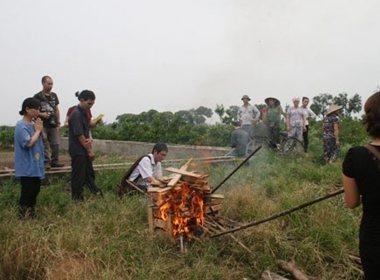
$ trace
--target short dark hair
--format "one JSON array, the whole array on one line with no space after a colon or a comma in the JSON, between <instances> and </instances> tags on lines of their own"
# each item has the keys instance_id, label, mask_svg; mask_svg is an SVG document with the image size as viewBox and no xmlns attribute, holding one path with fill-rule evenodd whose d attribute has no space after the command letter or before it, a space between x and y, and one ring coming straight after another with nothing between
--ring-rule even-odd
<instances>
[{"instance_id":1,"label":"short dark hair","mask_svg":"<svg viewBox=\"0 0 380 280\"><path fill-rule=\"evenodd\" d=\"M51 77L46 75L42 77L41 81L42 85L46 80L46 79L50 78L51 80Z\"/></svg>"},{"instance_id":2,"label":"short dark hair","mask_svg":"<svg viewBox=\"0 0 380 280\"><path fill-rule=\"evenodd\" d=\"M302 96L302 101L304 101L306 99L310 100L308 97L304 96L303 98Z\"/></svg>"},{"instance_id":3,"label":"short dark hair","mask_svg":"<svg viewBox=\"0 0 380 280\"><path fill-rule=\"evenodd\" d=\"M168 152L168 148L166 144L162 143L156 143L153 148L152 150L152 154L155 150L158 154L159 153L163 151Z\"/></svg>"},{"instance_id":4,"label":"short dark hair","mask_svg":"<svg viewBox=\"0 0 380 280\"><path fill-rule=\"evenodd\" d=\"M371 137L376 138L380 137L380 90L369 97L366 102L364 106L365 115L363 117L363 123L367 132Z\"/></svg>"},{"instance_id":5,"label":"short dark hair","mask_svg":"<svg viewBox=\"0 0 380 280\"><path fill-rule=\"evenodd\" d=\"M41 108L40 107L40 101L38 99L31 97L29 97L24 100L22 104L22 108L19 112L20 115L25 115L26 111L26 108L37 109Z\"/></svg>"},{"instance_id":6,"label":"short dark hair","mask_svg":"<svg viewBox=\"0 0 380 280\"><path fill-rule=\"evenodd\" d=\"M94 99L96 98L94 92L89 90L84 90L80 92L78 96L78 100L84 99L82 100L87 101L88 99L92 100L96 100Z\"/></svg>"}]
</instances>

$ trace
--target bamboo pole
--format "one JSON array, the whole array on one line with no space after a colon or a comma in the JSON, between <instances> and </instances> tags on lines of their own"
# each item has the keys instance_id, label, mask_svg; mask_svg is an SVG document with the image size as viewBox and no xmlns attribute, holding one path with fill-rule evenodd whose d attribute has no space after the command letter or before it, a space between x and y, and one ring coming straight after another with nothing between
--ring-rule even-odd
<instances>
[{"instance_id":1,"label":"bamboo pole","mask_svg":"<svg viewBox=\"0 0 380 280\"><path fill-rule=\"evenodd\" d=\"M284 211L271 216L260 220L245 224L241 226L230 229L210 236L210 238L217 237L230 233L245 229L251 227L273 220L280 217L284 216L293 212L309 206L318 202L322 201L340 194L344 192L344 188L342 188L338 190L321 197L311 201L301 204L297 206Z\"/></svg>"},{"instance_id":2,"label":"bamboo pole","mask_svg":"<svg viewBox=\"0 0 380 280\"><path fill-rule=\"evenodd\" d=\"M214 188L211 192L212 193L213 193L228 180L231 176L247 162L252 156L256 154L257 151L261 149L262 146L260 145L245 159L230 173L227 177Z\"/></svg>"}]
</instances>

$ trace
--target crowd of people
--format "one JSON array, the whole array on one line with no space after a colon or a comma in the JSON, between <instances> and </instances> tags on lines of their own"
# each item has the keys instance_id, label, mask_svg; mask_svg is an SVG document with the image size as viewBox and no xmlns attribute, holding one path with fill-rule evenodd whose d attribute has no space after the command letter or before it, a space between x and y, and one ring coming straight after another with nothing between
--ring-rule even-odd
<instances>
[{"instance_id":1,"label":"crowd of people","mask_svg":"<svg viewBox=\"0 0 380 280\"><path fill-rule=\"evenodd\" d=\"M15 138L15 162L16 176L21 179L22 185L27 185L26 178L32 177L40 180L44 178L44 171L52 167L61 167L65 165L59 161L60 130L61 126L60 120L59 97L53 90L53 79L49 76L44 76L41 81L42 89L31 98L25 99L20 113L24 118L16 125ZM304 151L307 152L308 146L308 120L316 117L315 113L308 108L309 98L302 97L302 107L298 97L293 98L293 105L285 113L280 102L276 97L269 97L265 99L266 107L260 112L255 105L250 104L251 98L247 95L243 95L241 99L244 104L238 108L237 120L233 122L234 130L231 136L231 145L234 149L226 155L230 156L245 157L254 140L255 126L261 118L271 142L277 145L280 141L280 124L283 116L286 120L286 126L289 137L293 136L304 142ZM86 184L90 191L97 196L103 196L102 189L95 183L95 174L92 163L95 157L91 147L92 137L90 129L102 121L100 117L93 121L91 110L96 98L94 92L87 90L74 93L80 103L69 108L63 125L69 129L69 154L71 158L71 184L72 200L83 201L83 189ZM341 107L332 105L329 109L323 123L324 155L327 162L331 163L335 161L339 152L339 111ZM138 180L138 186L145 190L157 174L156 166L148 177L145 177L150 163L161 162L167 152L167 147L158 145L154 147L151 155L141 159L140 167L136 167L130 175L132 181ZM34 206L40 183L34 182L35 190L29 199L25 199L25 189L22 193L20 201L21 214L25 215L26 204ZM26 166L32 165L36 168L29 170ZM142 177L136 176L139 169Z\"/></svg>"},{"instance_id":2,"label":"crowd of people","mask_svg":"<svg viewBox=\"0 0 380 280\"><path fill-rule=\"evenodd\" d=\"M20 112L22 119L15 125L15 177L21 181L21 193L19 201L19 212L20 218L33 218L37 197L40 191L41 182L45 177L45 171L53 167L61 167L65 165L59 161L60 130L61 126L60 120L59 99L57 94L52 91L53 81L51 77L45 75L42 79L42 90L33 96L25 99L22 104ZM71 160L71 196L74 201L84 201L84 186L86 185L95 196L103 197L103 193L100 187L96 184L94 168L92 163L95 158L91 143L92 143L91 128L101 122L101 118L92 119L91 109L95 102L96 97L94 92L89 90L74 93L80 103L69 108L63 126L68 127L69 153ZM143 190L157 183L158 178L162 177L161 162L166 157L168 150L166 144L158 143L153 148L152 153L147 155L136 162L128 178Z\"/></svg>"},{"instance_id":3,"label":"crowd of people","mask_svg":"<svg viewBox=\"0 0 380 280\"><path fill-rule=\"evenodd\" d=\"M59 160L59 142L60 116L58 95L52 91L53 81L51 77L45 75L42 79L43 89L32 97L26 98L22 103L19 113L22 117L15 126L15 177L20 180L21 190L19 202L19 214L21 218L33 218L37 199L41 185L41 180L45 178L45 170L49 167L63 167ZM380 273L380 188L380 121L380 92L376 92L366 102L364 108L365 113L363 121L367 133L374 139L369 145L350 148L342 165L346 207L354 208L363 203L363 213L360 227L359 242L359 249L363 268L366 279L376 279ZM316 114L308 107L309 97L302 97L302 105L299 97L292 98L293 104L285 113L280 102L276 97L269 97L265 99L266 106L261 113L256 106L249 103L250 99L248 95L242 95L243 105L238 109L237 120L233 122L234 130L231 136L231 145L234 149L226 155L243 157L247 155L247 146L253 143L255 125L261 117L269 137L275 143L279 143L280 123L283 116L286 121L286 128L289 136L295 137L304 143L304 152L308 152L309 119L316 118ZM71 196L74 201L84 201L84 185L87 185L92 193L102 197L103 193L95 181L95 174L92 163L95 158L91 145L92 140L90 128L101 120L92 121L91 109L95 102L95 93L89 90L84 90L75 94L79 101L78 105L71 107L66 115L65 125L69 130L69 154L71 158ZM123 183L130 182L143 192L154 185L158 184L162 175L161 162L167 157L168 147L162 143L158 143L153 146L152 152L139 158L126 173L121 183L119 194L124 194ZM333 163L338 158L340 145L339 130L339 113L342 107L331 103L323 120L322 131L323 135L324 159L327 163Z\"/></svg>"},{"instance_id":4,"label":"crowd of people","mask_svg":"<svg viewBox=\"0 0 380 280\"><path fill-rule=\"evenodd\" d=\"M265 129L263 133L268 137L272 147L279 147L280 141L281 122L284 117L288 137L294 137L303 143L304 152L307 153L309 146L309 120L317 117L315 113L308 107L310 100L308 97L303 97L301 106L299 96L292 99L293 105L288 108L285 112L281 105L281 102L276 97L268 97L264 100L266 104L261 113L255 105L248 103L252 99L247 95L243 95L241 99L244 103L238 110L236 121L232 122L234 129L231 135L231 147L234 149L225 155L230 156L236 156L243 157L247 156L248 146L254 143L256 124L261 117L262 123ZM323 121L323 135L324 157L326 163L332 163L336 160L339 153L339 113L343 106L331 104Z\"/></svg>"}]
</instances>

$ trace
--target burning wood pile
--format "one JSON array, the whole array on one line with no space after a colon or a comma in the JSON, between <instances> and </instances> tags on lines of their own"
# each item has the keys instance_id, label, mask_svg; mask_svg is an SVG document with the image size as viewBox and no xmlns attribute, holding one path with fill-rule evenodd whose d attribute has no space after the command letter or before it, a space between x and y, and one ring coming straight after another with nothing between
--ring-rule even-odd
<instances>
[{"instance_id":1,"label":"burning wood pile","mask_svg":"<svg viewBox=\"0 0 380 280\"><path fill-rule=\"evenodd\" d=\"M207 180L210 174L200 174L194 171L186 171L190 161L179 169L173 168L166 168L166 171L173 173L161 180L162 184L148 189L152 204L148 206L149 229L152 233L155 229L160 229L167 233L172 241L179 244L181 250L185 250L185 244L195 240L203 238L211 234L223 229L219 214L224 196L219 194L213 194Z\"/></svg>"}]
</instances>

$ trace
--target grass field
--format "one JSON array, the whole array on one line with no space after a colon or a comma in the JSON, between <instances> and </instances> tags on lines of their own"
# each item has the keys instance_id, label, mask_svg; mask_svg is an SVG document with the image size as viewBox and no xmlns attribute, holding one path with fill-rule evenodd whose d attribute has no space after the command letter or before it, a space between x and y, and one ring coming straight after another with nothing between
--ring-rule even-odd
<instances>
[{"instance_id":1,"label":"grass field","mask_svg":"<svg viewBox=\"0 0 380 280\"><path fill-rule=\"evenodd\" d=\"M92 196L86 191L86 202L77 204L71 201L67 188L68 177L51 177L38 196L36 212L38 218L30 221L18 220L17 207L20 190L19 185L11 179L3 181L0 190L0 246L2 254L0 261L0 279L260 279L265 269L291 279L290 275L285 273L278 268L276 261L293 259L301 270L311 276L317 276L323 279L361 279L360 274L348 257L349 254L358 254L358 231L361 209L353 211L346 209L341 195L332 198L266 223L233 233L253 254L245 250L229 235L194 242L188 248L187 253L181 253L178 247L167 240L166 235L158 231L152 235L148 232L147 209L148 200L141 196L118 198L114 188L124 174L122 170L97 172L97 181L104 191L104 199ZM239 169L217 192L225 195L222 212L223 216L241 223L247 223L267 217L341 188L341 159L331 165L322 165L321 147L315 147L308 153L289 157L270 151L262 150L250 160L249 164ZM237 163L203 167L203 171L210 174L209 182L211 186L216 186L236 167ZM346 149L342 147L343 155Z\"/></svg>"}]
</instances>

